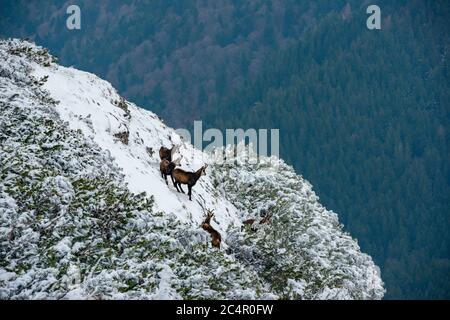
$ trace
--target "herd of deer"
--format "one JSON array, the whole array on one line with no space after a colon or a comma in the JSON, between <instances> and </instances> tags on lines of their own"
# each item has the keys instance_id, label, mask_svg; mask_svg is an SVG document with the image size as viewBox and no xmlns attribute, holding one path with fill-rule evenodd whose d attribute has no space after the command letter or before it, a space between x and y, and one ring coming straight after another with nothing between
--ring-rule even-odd
<instances>
[{"instance_id":1,"label":"herd of deer","mask_svg":"<svg viewBox=\"0 0 450 320\"><path fill-rule=\"evenodd\" d=\"M184 184L188 186L188 192L189 200L191 200L192 192L192 187L196 184L198 180L201 176L206 174L206 169L207 165L202 166L200 169L194 172L188 172L176 167L180 165L181 157L175 160L171 160L173 156L178 149L178 146L174 146L170 149L166 148L162 146L159 151L160 159L161 157L160 168L161 175L165 180L168 186L167 176L170 176L173 184L179 193L180 192L185 193L181 185Z\"/></svg>"},{"instance_id":2,"label":"herd of deer","mask_svg":"<svg viewBox=\"0 0 450 320\"><path fill-rule=\"evenodd\" d=\"M170 176L173 184L179 193L180 192L185 193L181 185L184 184L188 186L188 192L189 200L191 200L192 192L192 188L197 182L201 176L206 174L206 169L207 165L202 166L201 168L194 172L188 172L176 167L180 165L181 157L174 160L172 159L174 154L178 151L179 146L173 146L170 149L162 146L159 151L161 161L160 164L160 169L161 175L165 180L166 184L168 185L167 176ZM205 214L205 218L201 225L201 228L208 232L211 237L212 246L220 249L221 239L220 233L212 227L210 221L214 214L213 210L205 209L203 207ZM243 221L243 225L247 225L250 226L252 231L256 231L258 225L269 223L271 216L264 208L260 213L261 219L257 224L255 219L250 219Z\"/></svg>"}]
</instances>

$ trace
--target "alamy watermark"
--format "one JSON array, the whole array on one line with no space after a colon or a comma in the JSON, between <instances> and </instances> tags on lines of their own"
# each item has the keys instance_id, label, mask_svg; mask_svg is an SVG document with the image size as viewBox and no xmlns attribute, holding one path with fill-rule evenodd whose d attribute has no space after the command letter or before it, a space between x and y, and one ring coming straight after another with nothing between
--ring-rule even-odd
<instances>
[{"instance_id":1,"label":"alamy watermark","mask_svg":"<svg viewBox=\"0 0 450 320\"><path fill-rule=\"evenodd\" d=\"M65 13L69 15L66 20L66 27L70 30L81 30L81 10L79 6L73 4L68 6ZM371 15L366 19L366 25L369 30L377 30L381 29L381 10L379 6L372 4L367 7L366 13Z\"/></svg>"},{"instance_id":2,"label":"alamy watermark","mask_svg":"<svg viewBox=\"0 0 450 320\"><path fill-rule=\"evenodd\" d=\"M79 6L77 5L71 5L67 7L66 12L69 15L66 20L66 27L70 30L80 30L81 28L81 11Z\"/></svg>"},{"instance_id":3,"label":"alamy watermark","mask_svg":"<svg viewBox=\"0 0 450 320\"><path fill-rule=\"evenodd\" d=\"M377 5L370 5L369 7L368 5L366 12L367 14L371 14L368 18L366 22L366 25L369 30L377 30L381 29L381 10L379 6Z\"/></svg>"},{"instance_id":4,"label":"alamy watermark","mask_svg":"<svg viewBox=\"0 0 450 320\"><path fill-rule=\"evenodd\" d=\"M185 129L177 129L176 132L181 136L184 141L192 143L196 149L201 150L210 155L212 161L216 164L236 163L241 164L255 164L261 161L269 162L274 165L277 165L280 153L279 129L258 129L250 128L245 130L240 128L234 129L225 129L225 133L217 128L210 128L203 131L203 121L194 121L193 138L189 130Z\"/></svg>"},{"instance_id":5,"label":"alamy watermark","mask_svg":"<svg viewBox=\"0 0 450 320\"><path fill-rule=\"evenodd\" d=\"M280 143L279 145L279 129L255 129L251 128L244 131L244 129L226 129L224 134L221 130L214 128L210 128L203 132L203 125L202 121L194 121L193 140L189 130L185 129L176 129L177 133L186 141L192 143L198 150L202 150L211 155L211 160L217 164L224 164L228 162L237 162L255 164L260 160L269 161L273 164L278 164ZM66 12L69 15L66 20L66 27L70 30L81 30L81 11L79 5L71 5L67 7ZM369 5L366 10L366 13L371 15L367 18L366 25L369 30L377 30L381 29L381 10L379 6L375 5Z\"/></svg>"}]
</instances>

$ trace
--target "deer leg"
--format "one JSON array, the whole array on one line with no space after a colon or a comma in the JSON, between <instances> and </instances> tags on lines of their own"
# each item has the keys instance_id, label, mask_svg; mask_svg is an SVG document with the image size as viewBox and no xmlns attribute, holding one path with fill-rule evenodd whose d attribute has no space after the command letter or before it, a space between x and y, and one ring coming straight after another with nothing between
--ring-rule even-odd
<instances>
[{"instance_id":1,"label":"deer leg","mask_svg":"<svg viewBox=\"0 0 450 320\"><path fill-rule=\"evenodd\" d=\"M174 187L176 188L177 192L181 192L180 191L177 184L179 183L175 182L174 183Z\"/></svg>"},{"instance_id":2,"label":"deer leg","mask_svg":"<svg viewBox=\"0 0 450 320\"><path fill-rule=\"evenodd\" d=\"M178 183L178 185L182 193L185 193L183 189L182 188L181 183Z\"/></svg>"},{"instance_id":3,"label":"deer leg","mask_svg":"<svg viewBox=\"0 0 450 320\"><path fill-rule=\"evenodd\" d=\"M192 190L192 186L188 185L188 190L189 200L192 201L191 198Z\"/></svg>"},{"instance_id":4,"label":"deer leg","mask_svg":"<svg viewBox=\"0 0 450 320\"><path fill-rule=\"evenodd\" d=\"M164 178L165 180L167 186L168 184L167 175L164 174Z\"/></svg>"},{"instance_id":5,"label":"deer leg","mask_svg":"<svg viewBox=\"0 0 450 320\"><path fill-rule=\"evenodd\" d=\"M173 185L175 186L175 182L173 177L174 176L170 175Z\"/></svg>"}]
</instances>

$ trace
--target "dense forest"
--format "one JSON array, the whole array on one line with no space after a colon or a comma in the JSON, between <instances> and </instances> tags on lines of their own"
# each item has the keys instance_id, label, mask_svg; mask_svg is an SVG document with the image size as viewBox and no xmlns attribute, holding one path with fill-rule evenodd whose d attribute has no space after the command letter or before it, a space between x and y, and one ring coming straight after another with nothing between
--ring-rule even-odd
<instances>
[{"instance_id":1,"label":"dense forest","mask_svg":"<svg viewBox=\"0 0 450 320\"><path fill-rule=\"evenodd\" d=\"M360 11L352 14L352 19L341 19L338 13L331 14L317 25L294 47L284 52L275 54L267 62L267 68L259 78L251 80L233 95L225 97L219 106L213 109L207 118L211 126L254 128L280 127L280 151L282 156L310 180L327 206L339 212L347 229L360 240L360 244L380 264L387 289L386 298L449 298L450 268L449 198L450 194L449 147L448 139L450 88L448 61L449 47L448 20L439 15L445 9L437 3L416 2L401 10L394 6L385 11L383 29L377 33L361 27L367 17Z\"/></svg>"},{"instance_id":2,"label":"dense forest","mask_svg":"<svg viewBox=\"0 0 450 320\"><path fill-rule=\"evenodd\" d=\"M82 15L82 30L70 31L65 28L67 2L2 1L0 37L28 37L40 44L50 47L63 63L93 72L108 79L128 98L156 112L172 126L189 127L194 119L203 119L208 126L222 128L280 128L280 155L312 184L326 207L337 212L349 232L358 239L363 250L371 255L380 267L387 291L385 298L450 298L450 174L448 165L450 158L448 137L450 89L448 58L450 41L450 4L446 1L377 1L382 11L382 30L367 30L366 25L368 1L261 1L165 1L159 0L150 2L132 1L124 5L122 1L85 1L80 4Z\"/></svg>"},{"instance_id":3,"label":"dense forest","mask_svg":"<svg viewBox=\"0 0 450 320\"><path fill-rule=\"evenodd\" d=\"M190 0L182 1L155 0L149 1L130 1L112 0L104 1L88 0L79 2L81 13L81 30L67 30L66 25L66 8L73 2L48 0L38 1L2 1L2 18L0 22L0 35L4 37L18 36L27 37L49 48L60 58L62 63L92 72L108 79L126 97L161 114L172 126L187 126L193 119L202 117L207 107L243 85L247 79L255 77L262 70L265 59L271 52L285 49L294 44L303 33L330 11L341 10L347 2L343 0L330 1L266 0L232 1L223 0L209 1Z\"/></svg>"}]
</instances>

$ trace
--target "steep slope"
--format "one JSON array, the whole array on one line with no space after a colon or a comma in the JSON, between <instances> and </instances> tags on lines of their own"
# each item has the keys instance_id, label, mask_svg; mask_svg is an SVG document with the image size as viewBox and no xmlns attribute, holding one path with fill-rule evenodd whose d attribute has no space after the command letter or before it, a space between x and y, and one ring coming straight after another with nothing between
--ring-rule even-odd
<instances>
[{"instance_id":1,"label":"steep slope","mask_svg":"<svg viewBox=\"0 0 450 320\"><path fill-rule=\"evenodd\" d=\"M32 77L33 68L50 64L51 59L44 50L18 41L0 43L1 68L0 72L1 102L0 133L0 299L65 299L82 298L103 299L107 298L122 299L138 298L155 299L204 298L248 299L276 297L259 280L255 271L245 269L240 262L224 252L204 247L209 238L193 223L186 224L173 214L157 210L154 206L154 197L141 194L133 194L128 190L121 171L109 153L80 131L72 129L59 118L57 101L41 88L44 80ZM156 174L151 180L160 179ZM160 187L165 185L161 180Z\"/></svg>"},{"instance_id":2,"label":"steep slope","mask_svg":"<svg viewBox=\"0 0 450 320\"><path fill-rule=\"evenodd\" d=\"M347 234L343 233L336 214L327 210L320 204L309 183L300 176L289 166L274 159L265 158L257 163L248 161L249 158L258 156L240 144L235 153L233 148L228 147L225 153L228 159L239 164L226 164L213 172L214 184L228 196L246 218L255 218L262 209L269 210L273 216L271 225L257 232L237 232L232 229L229 233L230 251L240 260L257 269L259 275L274 286L284 299L347 299L351 297L355 299L372 299L383 295L383 284L379 276L379 268L373 265L371 257L360 253L357 243ZM257 224L252 227L263 226Z\"/></svg>"},{"instance_id":3,"label":"steep slope","mask_svg":"<svg viewBox=\"0 0 450 320\"><path fill-rule=\"evenodd\" d=\"M71 129L75 130L79 129L104 149L110 152L118 166L122 168L131 191L136 192L146 192L155 196L155 205L158 210L175 214L184 221L190 220L199 226L203 216L202 207L196 202L200 201L203 206L217 208L217 216L221 217L219 228L227 227L231 223L238 223L236 209L222 197L216 196L212 193L212 186L208 176L202 177L196 185L194 191L194 197L198 201L187 201L186 195L177 193L170 182L168 187L160 176L159 169L160 160L158 151L161 146L169 147L175 144L180 145L179 153L176 157L182 156L181 165L184 170L196 170L209 161L207 156L181 140L180 136L161 122L156 115L137 107L133 104L123 100L112 86L107 82L91 74L70 68L35 66L33 75L38 78L48 76L47 81L43 84L43 88L49 91L52 97L59 101L57 110L62 120L67 121ZM199 194L205 197L196 196Z\"/></svg>"},{"instance_id":4,"label":"steep slope","mask_svg":"<svg viewBox=\"0 0 450 320\"><path fill-rule=\"evenodd\" d=\"M361 253L355 241L343 233L335 214L321 207L310 185L279 159L263 159L254 167L236 164L223 166L215 165L209 156L194 148L161 122L153 113L145 111L122 99L110 84L91 74L57 65L46 50L26 42L11 40L0 42L1 69L0 162L0 298L176 298L215 298L380 299L384 293L383 285L376 267L369 256ZM183 194L178 194L171 185L167 186L159 173L158 149L162 145L169 146L173 143L180 144L183 169L196 169L205 163L211 164L194 189L192 202ZM214 227L222 234L222 246L220 250L211 247L209 237L199 226L203 216L203 207L215 210ZM255 231L241 227L242 219L255 215L260 208L270 208L273 222Z\"/></svg>"}]
</instances>

